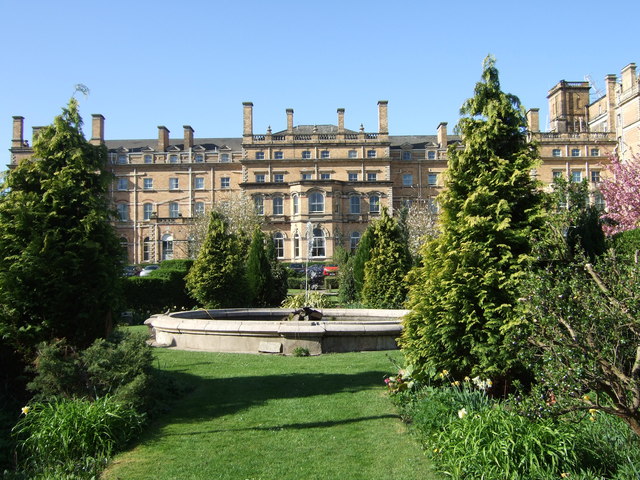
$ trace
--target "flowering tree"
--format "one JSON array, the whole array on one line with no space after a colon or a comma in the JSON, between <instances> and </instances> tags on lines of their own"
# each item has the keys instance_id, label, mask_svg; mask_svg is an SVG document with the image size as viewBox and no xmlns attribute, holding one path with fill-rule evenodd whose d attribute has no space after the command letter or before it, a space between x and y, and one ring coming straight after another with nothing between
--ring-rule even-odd
<instances>
[{"instance_id":1,"label":"flowering tree","mask_svg":"<svg viewBox=\"0 0 640 480\"><path fill-rule=\"evenodd\" d=\"M640 155L634 155L631 159L624 161L615 154L611 154L608 170L610 175L603 179L600 186L600 190L607 206L607 213L602 216L605 223L603 229L607 235L613 235L620 232L637 228L640 221Z\"/></svg>"}]
</instances>

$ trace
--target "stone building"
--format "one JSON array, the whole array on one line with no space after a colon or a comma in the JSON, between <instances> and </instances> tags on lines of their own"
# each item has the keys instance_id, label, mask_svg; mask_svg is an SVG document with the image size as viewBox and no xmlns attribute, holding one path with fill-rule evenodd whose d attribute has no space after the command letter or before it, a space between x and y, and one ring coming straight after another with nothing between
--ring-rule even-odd
<instances>
[{"instance_id":1,"label":"stone building","mask_svg":"<svg viewBox=\"0 0 640 480\"><path fill-rule=\"evenodd\" d=\"M388 101L378 101L378 132L366 132L364 128L349 129L345 125L345 109L337 109L337 125L295 125L293 109L286 110L286 128L273 132L270 127L263 133L253 132L253 103L243 103L243 129L241 138L197 138L191 126L185 125L182 138L171 138L168 128L159 125L157 139L111 140L104 137L105 118L101 115L92 115L91 143L106 145L109 151L109 166L115 178L111 195L118 218L115 225L131 263L157 262L164 259L189 257L192 252L193 220L219 202L226 202L238 195L249 196L257 212L265 217L265 230L273 236L278 256L285 261L330 260L337 245L350 249L355 247L366 227L386 206L391 212L416 201L437 208L435 198L444 186L443 174L446 170L448 147L462 148L459 137L448 135L446 123L440 123L434 135L389 136ZM527 113L530 138L539 144L542 163L533 173L547 187L557 175L575 181L588 180L592 186L593 202L603 202L596 189L608 156L616 147L626 155L639 148L638 119L640 101L634 63L623 69L621 83L614 75L607 76L607 93L591 103L589 82L560 82L549 91L550 128L546 133L540 130L539 110L533 109ZM23 135L24 117L14 117L11 164L33 153Z\"/></svg>"}]
</instances>

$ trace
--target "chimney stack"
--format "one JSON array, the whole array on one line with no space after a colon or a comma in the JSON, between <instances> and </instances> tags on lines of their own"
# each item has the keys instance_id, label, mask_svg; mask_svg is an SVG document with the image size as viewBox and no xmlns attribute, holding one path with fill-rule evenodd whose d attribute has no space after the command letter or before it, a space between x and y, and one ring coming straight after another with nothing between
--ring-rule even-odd
<instances>
[{"instance_id":1,"label":"chimney stack","mask_svg":"<svg viewBox=\"0 0 640 480\"><path fill-rule=\"evenodd\" d=\"M338 132L343 134L344 130L344 115L345 109L343 108L339 108L337 109L338 117Z\"/></svg>"},{"instance_id":2,"label":"chimney stack","mask_svg":"<svg viewBox=\"0 0 640 480\"><path fill-rule=\"evenodd\" d=\"M635 83L637 82L636 69L636 63L631 63L624 67L621 73L621 84L622 92L629 90L634 87Z\"/></svg>"},{"instance_id":3,"label":"chimney stack","mask_svg":"<svg viewBox=\"0 0 640 480\"><path fill-rule=\"evenodd\" d=\"M100 114L92 114L92 137L90 143L94 145L100 145L104 143L104 125L105 117Z\"/></svg>"},{"instance_id":4,"label":"chimney stack","mask_svg":"<svg viewBox=\"0 0 640 480\"><path fill-rule=\"evenodd\" d=\"M289 133L293 133L293 116L294 110L290 108L286 110L287 118L287 132Z\"/></svg>"},{"instance_id":5,"label":"chimney stack","mask_svg":"<svg viewBox=\"0 0 640 480\"><path fill-rule=\"evenodd\" d=\"M11 148L22 148L24 145L24 138L23 134L24 130L24 117L20 116L13 116L13 136L12 141Z\"/></svg>"},{"instance_id":6,"label":"chimney stack","mask_svg":"<svg viewBox=\"0 0 640 480\"><path fill-rule=\"evenodd\" d=\"M381 100L378 103L379 123L378 134L388 135L388 100Z\"/></svg>"},{"instance_id":7,"label":"chimney stack","mask_svg":"<svg viewBox=\"0 0 640 480\"><path fill-rule=\"evenodd\" d=\"M158 148L157 150L162 152L166 151L169 145L169 134L170 132L167 127L163 126L158 126Z\"/></svg>"},{"instance_id":8,"label":"chimney stack","mask_svg":"<svg viewBox=\"0 0 640 480\"><path fill-rule=\"evenodd\" d=\"M607 131L611 132L615 132L616 127L615 122L615 108L616 96L617 76L614 74L610 74L605 77L606 98L607 110Z\"/></svg>"},{"instance_id":9,"label":"chimney stack","mask_svg":"<svg viewBox=\"0 0 640 480\"><path fill-rule=\"evenodd\" d=\"M437 138L439 146L439 148L447 148L448 143L447 132L447 122L442 122L438 125L437 130Z\"/></svg>"},{"instance_id":10,"label":"chimney stack","mask_svg":"<svg viewBox=\"0 0 640 480\"><path fill-rule=\"evenodd\" d=\"M243 137L248 138L249 136L249 140L252 140L253 134L253 102L243 102Z\"/></svg>"},{"instance_id":11,"label":"chimney stack","mask_svg":"<svg viewBox=\"0 0 640 480\"><path fill-rule=\"evenodd\" d=\"M527 113L527 120L528 128L529 132L534 133L540 132L539 119L539 108L531 108Z\"/></svg>"},{"instance_id":12,"label":"chimney stack","mask_svg":"<svg viewBox=\"0 0 640 480\"><path fill-rule=\"evenodd\" d=\"M184 131L184 150L187 151L193 148L194 131L192 127L188 125L184 125L183 127Z\"/></svg>"}]
</instances>

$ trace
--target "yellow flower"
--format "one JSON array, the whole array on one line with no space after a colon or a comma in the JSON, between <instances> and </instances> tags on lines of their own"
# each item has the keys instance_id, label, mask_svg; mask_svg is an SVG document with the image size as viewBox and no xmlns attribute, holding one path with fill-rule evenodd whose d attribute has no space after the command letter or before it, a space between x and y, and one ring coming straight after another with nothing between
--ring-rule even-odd
<instances>
[{"instance_id":1,"label":"yellow flower","mask_svg":"<svg viewBox=\"0 0 640 480\"><path fill-rule=\"evenodd\" d=\"M597 413L597 409L592 409L594 408L590 409L589 408L589 412L591 415L595 415Z\"/></svg>"},{"instance_id":2,"label":"yellow flower","mask_svg":"<svg viewBox=\"0 0 640 480\"><path fill-rule=\"evenodd\" d=\"M464 379L465 382L469 382L470 380L471 379L467 376L465 376Z\"/></svg>"},{"instance_id":3,"label":"yellow flower","mask_svg":"<svg viewBox=\"0 0 640 480\"><path fill-rule=\"evenodd\" d=\"M589 419L591 422L595 422L596 420L597 419L593 416L590 416Z\"/></svg>"},{"instance_id":4,"label":"yellow flower","mask_svg":"<svg viewBox=\"0 0 640 480\"><path fill-rule=\"evenodd\" d=\"M561 473L561 478L566 478L570 475L567 473L563 473L565 472Z\"/></svg>"},{"instance_id":5,"label":"yellow flower","mask_svg":"<svg viewBox=\"0 0 640 480\"><path fill-rule=\"evenodd\" d=\"M30 407L28 406L24 406L26 407L22 407L21 412L22 410L22 414L27 415L29 413L30 409Z\"/></svg>"},{"instance_id":6,"label":"yellow flower","mask_svg":"<svg viewBox=\"0 0 640 480\"><path fill-rule=\"evenodd\" d=\"M439 451L439 449L438 448L434 448L433 451L434 453L438 453Z\"/></svg>"},{"instance_id":7,"label":"yellow flower","mask_svg":"<svg viewBox=\"0 0 640 480\"><path fill-rule=\"evenodd\" d=\"M453 386L459 386L460 384L460 382L459 381L455 381L450 384Z\"/></svg>"},{"instance_id":8,"label":"yellow flower","mask_svg":"<svg viewBox=\"0 0 640 480\"><path fill-rule=\"evenodd\" d=\"M448 373L448 369L447 371L446 369L442 371L442 375L444 376L448 375L449 371Z\"/></svg>"},{"instance_id":9,"label":"yellow flower","mask_svg":"<svg viewBox=\"0 0 640 480\"><path fill-rule=\"evenodd\" d=\"M583 400L586 401L590 401L590 397L588 395L584 395L586 396L583 396Z\"/></svg>"}]
</instances>

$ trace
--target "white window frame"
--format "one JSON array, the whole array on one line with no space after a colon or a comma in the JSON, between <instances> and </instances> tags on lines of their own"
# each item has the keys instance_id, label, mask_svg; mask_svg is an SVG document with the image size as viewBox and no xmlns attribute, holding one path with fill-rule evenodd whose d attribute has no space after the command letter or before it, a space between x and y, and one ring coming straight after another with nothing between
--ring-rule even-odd
<instances>
[{"instance_id":1,"label":"white window frame","mask_svg":"<svg viewBox=\"0 0 640 480\"><path fill-rule=\"evenodd\" d=\"M402 182L403 186L408 187L414 186L413 185L413 174L403 174L402 178Z\"/></svg>"},{"instance_id":2,"label":"white window frame","mask_svg":"<svg viewBox=\"0 0 640 480\"><path fill-rule=\"evenodd\" d=\"M170 177L169 180L169 190L179 190L179 178L177 177Z\"/></svg>"},{"instance_id":3,"label":"white window frame","mask_svg":"<svg viewBox=\"0 0 640 480\"><path fill-rule=\"evenodd\" d=\"M179 203L177 202L170 202L169 205L169 218L179 218L180 216L180 212Z\"/></svg>"},{"instance_id":4,"label":"white window frame","mask_svg":"<svg viewBox=\"0 0 640 480\"><path fill-rule=\"evenodd\" d=\"M369 196L369 213L372 214L376 214L380 213L380 197L377 195L373 195Z\"/></svg>"},{"instance_id":5,"label":"white window frame","mask_svg":"<svg viewBox=\"0 0 640 480\"><path fill-rule=\"evenodd\" d=\"M194 188L197 190L204 190L205 186L205 181L204 177L195 177L194 180Z\"/></svg>"},{"instance_id":6,"label":"white window frame","mask_svg":"<svg viewBox=\"0 0 640 480\"><path fill-rule=\"evenodd\" d=\"M372 182L377 181L377 173L375 172L367 172L367 180L368 182Z\"/></svg>"},{"instance_id":7,"label":"white window frame","mask_svg":"<svg viewBox=\"0 0 640 480\"><path fill-rule=\"evenodd\" d=\"M153 204L148 202L143 204L143 220L150 220L152 216L153 212Z\"/></svg>"},{"instance_id":8,"label":"white window frame","mask_svg":"<svg viewBox=\"0 0 640 480\"><path fill-rule=\"evenodd\" d=\"M153 178L151 177L147 177L143 178L143 190L153 190Z\"/></svg>"},{"instance_id":9,"label":"white window frame","mask_svg":"<svg viewBox=\"0 0 640 480\"><path fill-rule=\"evenodd\" d=\"M311 215L311 213L324 213L325 209L325 198L323 193L319 192L311 192L308 196L308 211Z\"/></svg>"},{"instance_id":10,"label":"white window frame","mask_svg":"<svg viewBox=\"0 0 640 480\"><path fill-rule=\"evenodd\" d=\"M123 178L118 178L117 186L117 190L120 191L127 191L128 189L128 185L129 181L127 177L121 177Z\"/></svg>"},{"instance_id":11,"label":"white window frame","mask_svg":"<svg viewBox=\"0 0 640 480\"><path fill-rule=\"evenodd\" d=\"M284 198L280 196L277 196L272 198L272 207L273 215L283 215L284 213Z\"/></svg>"},{"instance_id":12,"label":"white window frame","mask_svg":"<svg viewBox=\"0 0 640 480\"><path fill-rule=\"evenodd\" d=\"M220 185L221 185L220 189L229 189L230 187L230 177L221 177L220 181L221 181Z\"/></svg>"}]
</instances>

